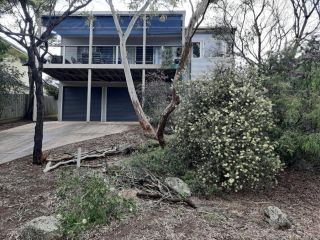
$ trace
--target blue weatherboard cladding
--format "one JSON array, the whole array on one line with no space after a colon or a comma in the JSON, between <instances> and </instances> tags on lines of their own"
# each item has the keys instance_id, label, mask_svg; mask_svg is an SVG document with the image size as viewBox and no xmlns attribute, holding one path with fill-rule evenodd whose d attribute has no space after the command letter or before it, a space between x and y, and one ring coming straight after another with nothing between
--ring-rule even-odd
<instances>
[{"instance_id":1,"label":"blue weatherboard cladding","mask_svg":"<svg viewBox=\"0 0 320 240\"><path fill-rule=\"evenodd\" d=\"M180 35L182 31L182 14L165 14L161 21L160 16L148 16L147 25L147 35ZM83 16L70 16L60 23L54 30L58 34L62 36L89 36L89 28L88 24L87 17ZM94 27L93 34L98 36L99 35L107 36L108 35L117 35L117 33L113 19L112 15L108 15L104 16L94 16ZM141 17L137 21L130 35L138 36L143 34L143 22ZM125 30L129 23L132 16L121 16L120 23L124 30ZM44 15L42 18L43 25L45 26L49 24L51 20L54 20L54 17L50 18Z\"/></svg>"},{"instance_id":2,"label":"blue weatherboard cladding","mask_svg":"<svg viewBox=\"0 0 320 240\"><path fill-rule=\"evenodd\" d=\"M63 87L63 107L62 120L84 121L86 120L87 98L87 87ZM101 121L101 101L102 89L99 87L93 87L91 90L91 121Z\"/></svg>"},{"instance_id":3,"label":"blue weatherboard cladding","mask_svg":"<svg viewBox=\"0 0 320 240\"><path fill-rule=\"evenodd\" d=\"M107 121L137 121L137 118L132 105L127 88L125 87L108 87L107 94Z\"/></svg>"}]
</instances>

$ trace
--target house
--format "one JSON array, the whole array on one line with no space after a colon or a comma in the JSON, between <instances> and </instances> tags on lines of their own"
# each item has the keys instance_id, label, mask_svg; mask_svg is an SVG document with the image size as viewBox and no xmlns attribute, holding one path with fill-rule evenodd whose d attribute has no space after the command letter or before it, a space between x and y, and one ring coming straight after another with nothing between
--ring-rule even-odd
<instances>
[{"instance_id":1,"label":"house","mask_svg":"<svg viewBox=\"0 0 320 240\"><path fill-rule=\"evenodd\" d=\"M51 53L44 67L44 72L59 81L59 108L58 121L133 121L137 119L130 100L126 85L120 54L119 39L111 13L93 12L90 18L81 14L68 17L58 26L54 29L54 33L59 37L60 44L55 46L55 51ZM185 21L185 11L173 11L167 12L163 11L156 14L149 12L143 14L137 21L127 42L128 59L135 84L144 88L146 73L163 69L169 77L173 78L181 53L181 47L184 43ZM218 62L224 62L229 56L231 52L227 41L216 40L212 29L198 29L194 36L193 49L190 63L184 79L196 78L201 73L213 67ZM126 28L132 16L133 12L120 12L120 24ZM214 46L220 47L213 54L209 54L208 48ZM42 23L45 28L49 16L42 16Z\"/></svg>"},{"instance_id":2,"label":"house","mask_svg":"<svg viewBox=\"0 0 320 240\"><path fill-rule=\"evenodd\" d=\"M21 80L26 87L25 88L25 92L28 93L29 80L28 77L28 67L22 65L27 61L28 57L26 51L22 49L12 42L8 40L4 37L0 36L0 41L4 42L4 43L8 44L9 48L8 49L0 61L2 61L12 67L13 67L18 70L21 75Z\"/></svg>"}]
</instances>

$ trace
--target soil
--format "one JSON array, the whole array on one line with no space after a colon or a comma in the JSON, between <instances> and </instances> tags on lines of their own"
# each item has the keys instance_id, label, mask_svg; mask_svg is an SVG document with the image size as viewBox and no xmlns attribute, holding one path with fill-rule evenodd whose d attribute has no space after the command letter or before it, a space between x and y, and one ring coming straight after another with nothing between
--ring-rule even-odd
<instances>
[{"instance_id":1,"label":"soil","mask_svg":"<svg viewBox=\"0 0 320 240\"><path fill-rule=\"evenodd\" d=\"M227 240L244 239L320 239L320 176L313 173L287 170L280 175L278 186L272 189L267 189L256 192L226 193L214 195L209 199L201 199L194 197L193 200L199 207L195 210L181 204L170 204L161 202L136 199L139 206L137 213L119 222L115 222L110 225L101 225L82 233L81 239L159 239L223 239ZM39 216L49 215L55 212L57 199L55 193L59 176L64 169L73 167L62 167L53 172L43 173L44 166L35 166L31 164L31 155L5 164L0 165L0 239L10 239L11 233L25 222ZM65 146L52 150L50 154L74 153L79 146L85 150L106 148L122 144L139 144L146 141L138 127L124 133L111 135ZM288 214L294 225L290 230L275 230L265 222L263 216L263 209L271 205L275 205ZM121 161L123 157L119 156L113 156L99 161L104 161L108 163ZM135 189L130 189L128 193L135 197Z\"/></svg>"}]
</instances>

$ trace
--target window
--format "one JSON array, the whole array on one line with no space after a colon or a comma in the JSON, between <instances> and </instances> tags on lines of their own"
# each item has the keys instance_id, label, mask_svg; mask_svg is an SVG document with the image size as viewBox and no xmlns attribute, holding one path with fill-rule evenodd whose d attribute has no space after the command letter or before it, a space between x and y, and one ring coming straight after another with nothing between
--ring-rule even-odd
<instances>
[{"instance_id":1,"label":"window","mask_svg":"<svg viewBox=\"0 0 320 240\"><path fill-rule=\"evenodd\" d=\"M226 53L225 45L223 41L219 39L215 40L215 45L213 49L213 57L223 57Z\"/></svg>"},{"instance_id":2,"label":"window","mask_svg":"<svg viewBox=\"0 0 320 240\"><path fill-rule=\"evenodd\" d=\"M200 58L201 54L200 56L200 42L193 42L192 45L193 58Z\"/></svg>"}]
</instances>

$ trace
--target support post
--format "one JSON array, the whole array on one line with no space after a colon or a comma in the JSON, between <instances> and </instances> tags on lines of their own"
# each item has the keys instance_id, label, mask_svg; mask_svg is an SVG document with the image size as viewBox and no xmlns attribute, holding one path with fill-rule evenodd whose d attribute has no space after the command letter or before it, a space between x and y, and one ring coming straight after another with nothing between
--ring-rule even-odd
<instances>
[{"instance_id":1,"label":"support post","mask_svg":"<svg viewBox=\"0 0 320 240\"><path fill-rule=\"evenodd\" d=\"M91 67L92 59L92 54L93 36L93 17L92 14L89 18L89 26L90 30L89 39L89 54L88 65L89 63L88 75L87 94L87 108L86 121L89 122L90 122L91 106L91 94L92 76L92 71Z\"/></svg>"},{"instance_id":2,"label":"support post","mask_svg":"<svg viewBox=\"0 0 320 240\"><path fill-rule=\"evenodd\" d=\"M93 18L92 14L89 18L89 26L90 30L89 37L89 55L88 64L91 65L92 63L92 54L93 38Z\"/></svg>"},{"instance_id":3,"label":"support post","mask_svg":"<svg viewBox=\"0 0 320 240\"><path fill-rule=\"evenodd\" d=\"M145 100L145 74L146 54L146 14L144 14L143 17L143 60L142 79L142 106L144 106Z\"/></svg>"},{"instance_id":4,"label":"support post","mask_svg":"<svg viewBox=\"0 0 320 240\"><path fill-rule=\"evenodd\" d=\"M101 120L102 122L106 122L106 108L107 110L106 105L106 88L104 85L102 88L102 92L101 107Z\"/></svg>"},{"instance_id":5,"label":"support post","mask_svg":"<svg viewBox=\"0 0 320 240\"><path fill-rule=\"evenodd\" d=\"M59 82L59 89L58 104L58 121L62 121L62 117L63 105L63 83L61 82Z\"/></svg>"},{"instance_id":6,"label":"support post","mask_svg":"<svg viewBox=\"0 0 320 240\"><path fill-rule=\"evenodd\" d=\"M80 168L81 164L81 147L78 148L77 157L77 168Z\"/></svg>"},{"instance_id":7,"label":"support post","mask_svg":"<svg viewBox=\"0 0 320 240\"><path fill-rule=\"evenodd\" d=\"M87 94L87 108L86 121L89 122L90 122L91 105L91 93L92 77L92 69L88 69L88 77Z\"/></svg>"}]
</instances>

